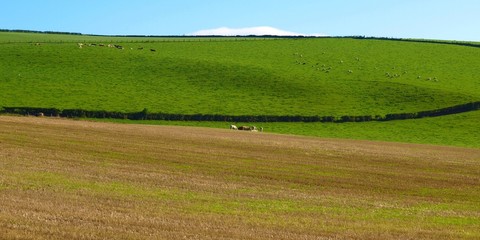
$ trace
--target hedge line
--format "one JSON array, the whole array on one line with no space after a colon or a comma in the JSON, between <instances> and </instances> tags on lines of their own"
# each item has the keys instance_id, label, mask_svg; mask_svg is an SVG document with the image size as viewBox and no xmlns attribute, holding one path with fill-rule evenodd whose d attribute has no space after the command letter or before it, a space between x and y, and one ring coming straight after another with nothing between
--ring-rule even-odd
<instances>
[{"instance_id":1,"label":"hedge line","mask_svg":"<svg viewBox=\"0 0 480 240\"><path fill-rule=\"evenodd\" d=\"M286 115L282 116L268 115L250 115L232 116L216 114L180 114L158 113L151 113L146 109L139 112L116 112L100 110L96 111L77 109L36 108L30 107L4 107L0 109L0 113L27 115L39 115L60 117L73 118L106 118L119 119L142 120L156 120L179 121L211 121L234 122L332 122L336 123L353 122L384 121L414 119L429 117L434 117L460 113L472 111L480 109L480 101L439 109L410 113L404 113L388 114L384 116L377 115L373 116L368 115L364 116L343 116L339 117L331 116L312 116Z\"/></svg>"}]
</instances>

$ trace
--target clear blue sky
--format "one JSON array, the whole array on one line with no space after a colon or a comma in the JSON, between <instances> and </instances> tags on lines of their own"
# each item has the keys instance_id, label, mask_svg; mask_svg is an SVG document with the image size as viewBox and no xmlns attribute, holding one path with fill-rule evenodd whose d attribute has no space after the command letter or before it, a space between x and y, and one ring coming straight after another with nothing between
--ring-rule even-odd
<instances>
[{"instance_id":1,"label":"clear blue sky","mask_svg":"<svg viewBox=\"0 0 480 240\"><path fill-rule=\"evenodd\" d=\"M190 34L200 30L224 27L237 28L268 26L287 31L305 34L324 34L334 36L357 35L388 37L421 38L480 41L480 0L236 0L85 0L9 0L1 2L0 11L0 29L15 29L76 32L91 34L118 35L179 35Z\"/></svg>"}]
</instances>

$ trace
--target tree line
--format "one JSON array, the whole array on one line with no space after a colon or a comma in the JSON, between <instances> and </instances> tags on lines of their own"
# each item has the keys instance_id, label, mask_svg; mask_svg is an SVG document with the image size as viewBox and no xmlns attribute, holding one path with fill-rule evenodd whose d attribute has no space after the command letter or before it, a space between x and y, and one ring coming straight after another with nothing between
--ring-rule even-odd
<instances>
[{"instance_id":1,"label":"tree line","mask_svg":"<svg viewBox=\"0 0 480 240\"><path fill-rule=\"evenodd\" d=\"M480 110L480 101L477 101L445 108L409 113L401 113L387 114L383 116L378 115L350 116L347 115L338 117L334 116L312 116L290 115L237 115L239 116L216 114L183 114L161 113L151 113L146 108L138 112L125 112L97 110L69 109L45 108L23 107L4 107L0 109L0 113L7 114L60 117L71 118L103 118L118 119L141 120L155 120L178 121L210 121L233 122L314 122L335 123L356 122L385 121L415 119L430 117L435 117L466 112Z\"/></svg>"},{"instance_id":2,"label":"tree line","mask_svg":"<svg viewBox=\"0 0 480 240\"><path fill-rule=\"evenodd\" d=\"M29 30L11 29L0 29L0 32L10 32L27 33L32 33L49 34L54 34L71 35L82 35L84 34L73 32L69 32L51 31L41 31Z\"/></svg>"}]
</instances>

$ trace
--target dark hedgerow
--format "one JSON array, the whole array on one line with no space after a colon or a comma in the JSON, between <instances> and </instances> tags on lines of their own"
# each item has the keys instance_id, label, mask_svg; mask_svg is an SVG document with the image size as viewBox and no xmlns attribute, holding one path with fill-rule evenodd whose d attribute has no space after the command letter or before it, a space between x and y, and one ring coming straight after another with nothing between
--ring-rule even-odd
<instances>
[{"instance_id":1,"label":"dark hedgerow","mask_svg":"<svg viewBox=\"0 0 480 240\"><path fill-rule=\"evenodd\" d=\"M129 113L99 110L94 111L79 109L67 109L45 108L23 107L6 107L0 108L0 113L24 115L61 117L72 118L106 118L119 119L142 120L156 120L179 121L206 121L229 122L333 122L337 123L352 122L385 121L413 119L428 117L435 117L466 112L480 110L480 101L478 102L472 102L445 108L418 112L414 113L403 113L387 114L383 116L378 115L374 116L342 116L339 118L332 116L306 116L294 115L296 116L254 115L232 116L216 114L180 114L158 113L150 113L146 107L141 112L133 112Z\"/></svg>"}]
</instances>

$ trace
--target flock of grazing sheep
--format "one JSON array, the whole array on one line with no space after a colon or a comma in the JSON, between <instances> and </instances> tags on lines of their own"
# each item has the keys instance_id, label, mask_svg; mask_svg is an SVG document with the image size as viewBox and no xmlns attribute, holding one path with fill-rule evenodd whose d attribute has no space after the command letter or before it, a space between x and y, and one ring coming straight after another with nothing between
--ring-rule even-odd
<instances>
[{"instance_id":1,"label":"flock of grazing sheep","mask_svg":"<svg viewBox=\"0 0 480 240\"><path fill-rule=\"evenodd\" d=\"M80 43L77 43L78 47L81 49L85 47L105 47L114 48L122 50L126 49L123 46L115 44ZM325 64L321 64L317 62L311 65L312 68L317 71L321 71L325 73L329 73L333 70L333 66L328 66ZM300 65L308 66L309 65L304 54L294 53L295 60L295 64ZM408 73L406 70L401 73L395 73L385 72L383 76L390 79L399 78ZM440 80L436 77L423 77L419 75L415 78L419 80L423 79L429 81L437 82ZM353 74L354 72L351 68L345 71L348 74ZM361 61L359 57L355 57L356 63ZM342 64L346 63L342 60L339 60L338 63ZM145 47L140 47L136 50L143 50ZM156 49L150 49L151 52L156 52ZM42 44L36 43L33 45L39 46ZM392 66L392 70L396 70L396 68ZM322 52L322 55L327 54L324 52ZM375 70L378 70L378 67L375 67ZM134 48L130 48L130 50L134 50ZM361 70L361 68L358 69Z\"/></svg>"},{"instance_id":2,"label":"flock of grazing sheep","mask_svg":"<svg viewBox=\"0 0 480 240\"><path fill-rule=\"evenodd\" d=\"M335 69L333 68L335 67L324 64L317 62L313 64L309 64L304 55L299 53L294 53L295 60L295 64L305 66L312 66L310 67L317 71L321 71L325 73L329 73ZM383 76L390 79L399 78L408 73L406 70L405 71L401 71L401 73L395 73L385 72ZM415 78L419 80L423 79L427 81L432 81L437 82L439 81L437 77L429 77L423 78L423 77L419 75ZM344 71L348 74L352 74L355 72L351 69ZM358 57L354 57L354 61L359 62L362 60ZM344 59L337 62L341 65L345 63ZM397 70L396 67L392 67L393 71ZM377 67L375 67L375 71L376 70L380 69ZM324 52L322 52L322 55L327 54ZM362 70L361 66L358 70Z\"/></svg>"},{"instance_id":3,"label":"flock of grazing sheep","mask_svg":"<svg viewBox=\"0 0 480 240\"><path fill-rule=\"evenodd\" d=\"M242 126L238 127L235 125L230 125L230 129L233 130L249 131L254 132L259 132L257 131L263 132L263 127L258 128L255 126Z\"/></svg>"},{"instance_id":4,"label":"flock of grazing sheep","mask_svg":"<svg viewBox=\"0 0 480 240\"><path fill-rule=\"evenodd\" d=\"M83 43L77 43L78 47L81 49L85 47L102 47L115 48L120 50L124 50L125 49L123 46L115 44L105 44L87 43L89 44ZM143 50L144 48L145 47L140 47L136 49L139 50ZM156 50L154 49L150 49L151 52L156 52ZM135 50L132 48L130 48L130 50Z\"/></svg>"}]
</instances>

